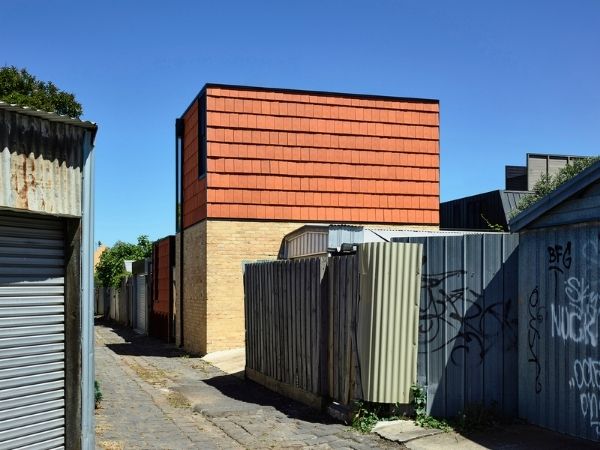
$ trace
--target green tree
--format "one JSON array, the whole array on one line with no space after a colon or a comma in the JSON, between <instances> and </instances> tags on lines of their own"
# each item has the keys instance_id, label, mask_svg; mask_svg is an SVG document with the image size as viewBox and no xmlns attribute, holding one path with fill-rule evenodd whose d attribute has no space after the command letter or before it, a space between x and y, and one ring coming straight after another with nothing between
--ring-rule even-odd
<instances>
[{"instance_id":1,"label":"green tree","mask_svg":"<svg viewBox=\"0 0 600 450\"><path fill-rule=\"evenodd\" d=\"M544 174L535 184L531 193L521 198L516 207L511 213L511 217L514 217L556 189L561 185L598 161L600 157L590 157L573 160L570 164L560 169L555 175Z\"/></svg>"},{"instance_id":2,"label":"green tree","mask_svg":"<svg viewBox=\"0 0 600 450\"><path fill-rule=\"evenodd\" d=\"M121 284L121 281L129 274L125 271L124 260L137 260L152 256L152 243L146 235L140 235L137 244L128 243L119 241L112 247L103 252L97 265L95 275L99 284L105 287L114 287L118 288Z\"/></svg>"},{"instance_id":3,"label":"green tree","mask_svg":"<svg viewBox=\"0 0 600 450\"><path fill-rule=\"evenodd\" d=\"M83 113L82 105L76 101L75 96L71 93L60 90L56 85L51 82L46 82L39 80L24 69L19 69L14 66L5 66L0 68L0 100L8 103L31 107L72 117L79 118Z\"/></svg>"}]
</instances>

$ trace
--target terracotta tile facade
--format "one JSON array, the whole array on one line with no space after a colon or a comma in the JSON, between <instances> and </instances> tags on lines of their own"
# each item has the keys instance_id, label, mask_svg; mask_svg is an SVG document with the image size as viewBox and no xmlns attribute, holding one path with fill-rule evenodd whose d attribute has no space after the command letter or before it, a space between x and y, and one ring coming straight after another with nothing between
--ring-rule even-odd
<instances>
[{"instance_id":1,"label":"terracotta tile facade","mask_svg":"<svg viewBox=\"0 0 600 450\"><path fill-rule=\"evenodd\" d=\"M204 90L205 102L199 97L184 114L183 159L183 228L206 218L223 219L253 219L277 221L367 223L421 225L439 225L439 105L437 101L397 99L323 93L310 93L208 85ZM206 104L206 131L207 175L201 177L198 170L199 113Z\"/></svg>"}]
</instances>

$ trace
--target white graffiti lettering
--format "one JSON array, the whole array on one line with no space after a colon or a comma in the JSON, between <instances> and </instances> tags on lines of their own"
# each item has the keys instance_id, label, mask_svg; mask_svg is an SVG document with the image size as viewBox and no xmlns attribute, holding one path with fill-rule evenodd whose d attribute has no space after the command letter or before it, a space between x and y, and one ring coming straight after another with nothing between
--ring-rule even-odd
<instances>
[{"instance_id":1,"label":"white graffiti lettering","mask_svg":"<svg viewBox=\"0 0 600 450\"><path fill-rule=\"evenodd\" d=\"M600 389L600 360L595 360L592 358L586 358L582 360L575 360L573 366L573 376L570 381L571 387L576 387L579 389L585 388L590 389Z\"/></svg>"},{"instance_id":2,"label":"white graffiti lettering","mask_svg":"<svg viewBox=\"0 0 600 450\"><path fill-rule=\"evenodd\" d=\"M572 368L572 376L569 382L569 388L578 390L579 396L580 408L582 416L587 420L596 433L600 436L600 403L599 399L600 381L600 361L592 358L575 359Z\"/></svg>"},{"instance_id":3,"label":"white graffiti lettering","mask_svg":"<svg viewBox=\"0 0 600 450\"><path fill-rule=\"evenodd\" d=\"M598 293L590 290L589 285L585 283L583 279L579 279L571 276L565 283L565 294L568 299L567 306L551 304L552 328L552 337L558 336L564 340L570 340L576 343L582 343L596 347L598 343L598 317L599 313L598 304Z\"/></svg>"}]
</instances>

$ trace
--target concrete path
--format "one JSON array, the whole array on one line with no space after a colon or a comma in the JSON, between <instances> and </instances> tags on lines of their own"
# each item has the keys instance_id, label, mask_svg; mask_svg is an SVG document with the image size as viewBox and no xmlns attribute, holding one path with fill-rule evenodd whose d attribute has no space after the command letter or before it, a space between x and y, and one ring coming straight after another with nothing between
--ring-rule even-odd
<instances>
[{"instance_id":1,"label":"concrete path","mask_svg":"<svg viewBox=\"0 0 600 450\"><path fill-rule=\"evenodd\" d=\"M311 448L325 449L334 448L362 449L379 448L404 448L399 444L388 441L376 435L362 435L309 408L273 393L256 384L225 373L202 359L188 356L179 350L154 339L136 335L131 330L100 324L96 326L96 377L100 384L104 398L96 414L96 442L99 449L150 449Z\"/></svg>"},{"instance_id":2,"label":"concrete path","mask_svg":"<svg viewBox=\"0 0 600 450\"><path fill-rule=\"evenodd\" d=\"M439 430L421 428L409 420L396 420L398 421L378 422L373 431L386 439L400 443L413 450L440 450L463 449L467 450L496 449L524 450L535 449L553 450L572 449L599 449L598 443L583 440L560 434L531 425L515 423L489 428L484 431L461 434L454 432L443 432Z\"/></svg>"},{"instance_id":3,"label":"concrete path","mask_svg":"<svg viewBox=\"0 0 600 450\"><path fill-rule=\"evenodd\" d=\"M207 354L201 359L215 366L227 374L243 374L245 367L245 347L242 347L229 350L219 351Z\"/></svg>"}]
</instances>

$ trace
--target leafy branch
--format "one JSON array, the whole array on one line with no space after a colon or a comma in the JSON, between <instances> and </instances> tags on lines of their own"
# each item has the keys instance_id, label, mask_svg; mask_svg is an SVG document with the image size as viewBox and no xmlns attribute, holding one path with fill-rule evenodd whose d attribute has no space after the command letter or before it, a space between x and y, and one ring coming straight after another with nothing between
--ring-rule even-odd
<instances>
[{"instance_id":1,"label":"leafy branch","mask_svg":"<svg viewBox=\"0 0 600 450\"><path fill-rule=\"evenodd\" d=\"M123 279L129 274L125 271L124 260L137 260L152 256L152 243L146 235L140 235L137 244L128 243L119 241L111 248L103 252L96 267L96 277L101 286L108 287L112 287L119 288Z\"/></svg>"}]
</instances>

